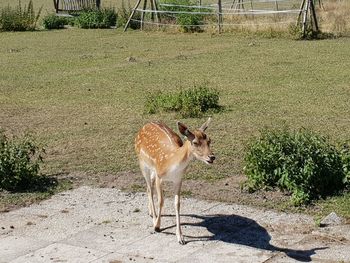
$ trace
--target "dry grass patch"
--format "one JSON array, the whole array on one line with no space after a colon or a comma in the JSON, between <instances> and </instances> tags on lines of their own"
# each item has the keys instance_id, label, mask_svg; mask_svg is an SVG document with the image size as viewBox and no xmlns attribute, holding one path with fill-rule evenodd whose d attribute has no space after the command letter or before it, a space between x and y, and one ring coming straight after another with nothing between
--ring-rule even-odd
<instances>
[{"instance_id":1,"label":"dry grass patch","mask_svg":"<svg viewBox=\"0 0 350 263\"><path fill-rule=\"evenodd\" d=\"M321 2L323 6L318 8L318 14L322 32L334 33L337 36L350 36L350 1L346 0L325 0Z\"/></svg>"}]
</instances>

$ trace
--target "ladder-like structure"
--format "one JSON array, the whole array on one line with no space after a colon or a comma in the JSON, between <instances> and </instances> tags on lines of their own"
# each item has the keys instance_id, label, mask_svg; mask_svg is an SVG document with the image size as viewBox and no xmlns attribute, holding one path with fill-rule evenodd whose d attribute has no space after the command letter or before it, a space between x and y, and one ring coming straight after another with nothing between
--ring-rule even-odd
<instances>
[{"instance_id":1,"label":"ladder-like structure","mask_svg":"<svg viewBox=\"0 0 350 263\"><path fill-rule=\"evenodd\" d=\"M306 35L307 31L311 29L314 32L318 32L319 28L315 9L314 0L301 0L301 4L300 9L296 10L299 14L297 20L297 26L301 26L301 28L304 38ZM165 11L159 11L158 6L157 0L149 0L150 4L147 0L137 0L135 5L124 28L124 32L127 30L136 12L141 12L141 18L139 21L141 25L141 31L144 26L145 13L151 13L152 23L160 25L160 13ZM222 0L217 0L217 12L212 13L217 15L217 24L219 34L222 30L223 22L223 15L228 14L222 12ZM230 9L236 12L242 14L246 14L244 2L245 4L249 1L239 0L232 0L232 4ZM275 4L274 11L275 13L284 12L279 10L278 0L274 0ZM247 10L254 16L253 0L250 0L250 6L251 10ZM143 1L142 9L138 9L142 1ZM147 10L147 5L150 5L150 10ZM320 7L321 5L321 0L318 0ZM200 0L200 7L201 5L201 0ZM270 0L269 2L274 2Z\"/></svg>"},{"instance_id":2,"label":"ladder-like structure","mask_svg":"<svg viewBox=\"0 0 350 263\"><path fill-rule=\"evenodd\" d=\"M315 9L314 1L312 0L302 0L300 11L297 21L297 25L301 24L303 36L305 37L306 35L307 30L310 29L315 32L319 32L319 28ZM321 5L321 2L318 3Z\"/></svg>"},{"instance_id":3,"label":"ladder-like structure","mask_svg":"<svg viewBox=\"0 0 350 263\"><path fill-rule=\"evenodd\" d=\"M68 14L72 12L82 11L83 10L89 8L95 8L99 9L101 4L101 0L53 0L56 14Z\"/></svg>"}]
</instances>

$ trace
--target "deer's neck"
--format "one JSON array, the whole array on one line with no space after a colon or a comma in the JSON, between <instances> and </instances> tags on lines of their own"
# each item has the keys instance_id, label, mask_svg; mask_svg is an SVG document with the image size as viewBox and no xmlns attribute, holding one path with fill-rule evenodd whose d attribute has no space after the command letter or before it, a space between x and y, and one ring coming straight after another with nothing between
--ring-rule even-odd
<instances>
[{"instance_id":1,"label":"deer's neck","mask_svg":"<svg viewBox=\"0 0 350 263\"><path fill-rule=\"evenodd\" d=\"M191 144L189 141L185 141L184 144L175 151L169 154L169 158L165 161L163 167L161 167L160 172L160 176L182 176L182 175L186 170L189 164L193 157L191 149Z\"/></svg>"}]
</instances>

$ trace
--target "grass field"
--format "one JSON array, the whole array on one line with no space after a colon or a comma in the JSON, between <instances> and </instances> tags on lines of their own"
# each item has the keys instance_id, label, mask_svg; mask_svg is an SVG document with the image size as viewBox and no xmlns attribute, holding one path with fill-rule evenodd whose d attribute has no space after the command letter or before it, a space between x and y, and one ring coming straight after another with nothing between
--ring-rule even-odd
<instances>
[{"instance_id":1,"label":"grass field","mask_svg":"<svg viewBox=\"0 0 350 263\"><path fill-rule=\"evenodd\" d=\"M242 176L244 144L262 128L288 126L295 129L305 127L330 136L333 141L350 140L350 86L350 50L350 38L316 41L295 41L288 39L271 39L233 34L173 34L161 32L147 32L112 30L84 30L73 28L66 30L10 33L0 32L0 126L9 134L19 135L30 131L46 146L47 154L43 172L49 174L80 172L100 173L105 172L117 175L122 172L139 173L133 147L134 137L138 129L148 120L161 119L175 129L175 124L179 117L173 114L143 115L146 96L149 92L178 90L202 84L220 91L220 104L226 108L223 113L213 115L213 122L207 133L213 138L213 149L218 159L214 166L206 166L198 162L192 164L187 178L199 180L218 180L222 178ZM341 198L319 203L327 211L339 202L344 215L350 216L349 195ZM180 119L191 127L199 126L207 116L200 119ZM137 62L130 62L129 57L135 58Z\"/></svg>"}]
</instances>

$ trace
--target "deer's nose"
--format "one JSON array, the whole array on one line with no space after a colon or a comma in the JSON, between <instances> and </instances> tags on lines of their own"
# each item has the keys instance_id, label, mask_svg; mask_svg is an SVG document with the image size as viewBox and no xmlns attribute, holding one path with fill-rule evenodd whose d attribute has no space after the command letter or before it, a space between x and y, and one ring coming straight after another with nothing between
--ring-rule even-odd
<instances>
[{"instance_id":1,"label":"deer's nose","mask_svg":"<svg viewBox=\"0 0 350 263\"><path fill-rule=\"evenodd\" d=\"M210 155L209 157L211 161L214 161L216 159L214 155Z\"/></svg>"}]
</instances>

